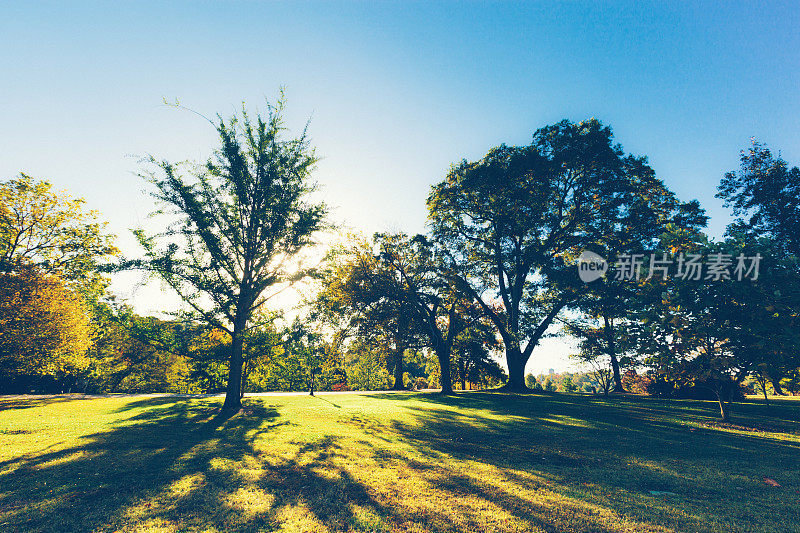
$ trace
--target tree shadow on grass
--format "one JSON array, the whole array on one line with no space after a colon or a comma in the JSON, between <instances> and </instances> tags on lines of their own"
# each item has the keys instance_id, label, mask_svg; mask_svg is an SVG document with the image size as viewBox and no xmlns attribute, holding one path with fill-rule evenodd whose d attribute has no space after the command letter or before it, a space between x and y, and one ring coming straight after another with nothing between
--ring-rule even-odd
<instances>
[{"instance_id":1,"label":"tree shadow on grass","mask_svg":"<svg viewBox=\"0 0 800 533\"><path fill-rule=\"evenodd\" d=\"M265 454L254 446L255 441L286 422L275 408L253 403L234 416L221 415L217 402L167 402L160 398L131 402L130 409L153 407L120 422L116 429L84 437L73 446L53 451L40 451L0 463L0 531L52 532L113 531L147 527L177 530L260 531L276 528L289 508L301 505L313 520L335 530L347 530L359 521L354 504L378 516L383 512L364 487L329 462L338 445L333 436L301 447L293 457Z\"/></svg>"},{"instance_id":2,"label":"tree shadow on grass","mask_svg":"<svg viewBox=\"0 0 800 533\"><path fill-rule=\"evenodd\" d=\"M563 396L512 396L472 393L450 397L431 395L375 395L412 415L395 419L350 410L325 423L329 435L312 426L298 434L278 431L284 425L297 423L282 416L276 407L249 400L240 414L219 416L219 400L178 401L174 398L135 399L116 410L125 415L112 430L88 435L67 448L34 452L0 463L0 531L44 532L153 530L168 531L267 531L300 525L310 531L375 531L384 529L443 532L490 530L600 531L625 529L624 517L641 530L658 530L660 525L690 531L737 530L789 531L798 512L793 489L766 487L760 475L797 481L797 443L701 428L692 431L681 421L688 409L702 409L704 405L625 401L613 405L592 398ZM675 496L652 496L650 490L675 492ZM286 437L310 439L306 442L286 442ZM396 474L397 490L389 482Z\"/></svg>"},{"instance_id":3,"label":"tree shadow on grass","mask_svg":"<svg viewBox=\"0 0 800 533\"><path fill-rule=\"evenodd\" d=\"M797 458L800 447L797 442L764 436L693 428L684 422L704 409L697 402L675 406L665 402L618 401L610 408L592 409L595 402L591 397L567 396L507 396L471 393L462 395L416 397L425 407L405 406L414 413L414 423L396 421L394 429L408 442L430 457L439 455L440 461L479 462L500 468L510 483L522 487L532 484L530 475L549 480L562 495L613 511L654 529L660 525L693 531L750 529L784 531L789 523L800 529L800 511L795 500L800 481ZM496 485L464 474L425 468L421 474L439 487L447 487L456 497L472 493L501 505L510 513L544 530L561 527L547 510L520 496L505 493ZM779 476L794 487L779 492L762 482L764 476ZM772 419L773 426L794 428L797 412L791 419ZM746 407L741 417L758 418L764 415ZM654 496L649 491L666 491L676 496ZM585 530L602 530L599 523Z\"/></svg>"},{"instance_id":4,"label":"tree shadow on grass","mask_svg":"<svg viewBox=\"0 0 800 533\"><path fill-rule=\"evenodd\" d=\"M56 403L68 402L81 399L91 399L86 397L82 397L77 395L54 395L52 396L14 396L0 397L0 411L18 409L27 409L36 407L40 407Z\"/></svg>"}]
</instances>

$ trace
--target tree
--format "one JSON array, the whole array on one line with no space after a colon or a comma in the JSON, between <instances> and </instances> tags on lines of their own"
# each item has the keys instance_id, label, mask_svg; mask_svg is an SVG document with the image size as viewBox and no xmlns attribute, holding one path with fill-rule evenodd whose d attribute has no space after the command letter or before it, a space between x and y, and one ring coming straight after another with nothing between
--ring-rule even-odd
<instances>
[{"instance_id":1,"label":"tree","mask_svg":"<svg viewBox=\"0 0 800 533\"><path fill-rule=\"evenodd\" d=\"M741 316L735 317L738 327L737 348L756 359L756 368L752 376L766 379L771 383L775 394L782 394L781 380L800 366L800 277L800 257L783 253L784 247L772 237L753 238L745 235L729 232L731 236L726 243L733 255L741 254L750 257L758 256L762 257L757 279L750 282L737 284L736 302L742 310Z\"/></svg>"},{"instance_id":2,"label":"tree","mask_svg":"<svg viewBox=\"0 0 800 533\"><path fill-rule=\"evenodd\" d=\"M424 343L416 325L412 323L412 310L402 296L399 281L388 264L383 261L380 254L375 254L372 245L363 238L351 236L348 246L338 246L330 250L320 276L321 287L313 303L313 313L316 319L336 329L336 341L339 345L349 339L356 338L385 354L386 369L394 375L393 389L400 390L404 388L403 378L405 366L404 355L408 349L421 347ZM380 238L376 235L373 242L377 243Z\"/></svg>"},{"instance_id":3,"label":"tree","mask_svg":"<svg viewBox=\"0 0 800 533\"><path fill-rule=\"evenodd\" d=\"M707 224L707 218L697 201L681 203L657 176L644 157L627 156L622 162L630 193L623 214L608 229L603 239L595 245L603 256L610 259L621 254L640 254L644 256L656 250L665 233L683 236L684 240L697 234ZM583 295L573 308L579 312L577 317L564 320L568 333L580 339L582 343L591 345L591 351L606 355L611 367L614 392L624 392L620 368L631 363L633 358L626 352L623 331L637 305L637 300L643 291L651 290L661 282L657 275L644 282L637 279L619 279L615 276L605 276L588 284Z\"/></svg>"},{"instance_id":4,"label":"tree","mask_svg":"<svg viewBox=\"0 0 800 533\"><path fill-rule=\"evenodd\" d=\"M585 341L581 343L580 351L572 356L575 359L589 365L595 381L599 386L604 395L607 396L615 382L615 373L610 356L595 344Z\"/></svg>"},{"instance_id":5,"label":"tree","mask_svg":"<svg viewBox=\"0 0 800 533\"><path fill-rule=\"evenodd\" d=\"M434 237L447 252L447 270L459 289L474 299L496 326L504 344L509 373L508 389L525 391L524 368L534 349L563 308L575 301L582 289L575 273L574 262L580 252L589 245L603 243L622 215L630 194L620 148L612 144L611 130L594 119L577 124L566 121L536 130L531 145L516 147L502 146L492 149L482 160L475 162L464 161L452 167L445 180L434 187L428 199L429 216ZM498 299L502 305L492 306Z\"/></svg>"},{"instance_id":6,"label":"tree","mask_svg":"<svg viewBox=\"0 0 800 533\"><path fill-rule=\"evenodd\" d=\"M781 378L800 366L798 359L798 317L800 313L800 289L797 282L800 271L800 167L791 167L780 157L775 157L768 148L754 140L750 148L741 152L741 166L739 171L726 173L718 188L717 197L723 199L726 207L730 207L737 218L727 229L726 235L734 240L756 246L770 262L758 284L763 304L770 308L766 321L752 324L754 330L760 330L759 350L763 350L766 359L760 363L760 376L769 379L776 394L782 394Z\"/></svg>"},{"instance_id":7,"label":"tree","mask_svg":"<svg viewBox=\"0 0 800 533\"><path fill-rule=\"evenodd\" d=\"M754 236L772 236L787 252L800 257L800 170L797 166L790 168L782 158L775 158L769 149L754 140L750 148L741 152L741 167L739 172L732 171L725 174L718 188L717 197L723 199L726 207L731 207L738 220L728 228L732 232L741 232Z\"/></svg>"},{"instance_id":8,"label":"tree","mask_svg":"<svg viewBox=\"0 0 800 533\"><path fill-rule=\"evenodd\" d=\"M572 380L572 376L566 375L563 379L561 384L563 391L569 393L573 393L577 391L577 387Z\"/></svg>"},{"instance_id":9,"label":"tree","mask_svg":"<svg viewBox=\"0 0 800 533\"><path fill-rule=\"evenodd\" d=\"M154 339L161 340L172 332L172 324L155 318L136 315L130 307L124 305L118 306L112 301L100 301L95 306L94 316L95 322L95 337L91 351L93 389L111 392L116 392L120 390L143 392L190 392L172 387L173 383L166 377L170 366L176 366L182 356L159 348Z\"/></svg>"},{"instance_id":10,"label":"tree","mask_svg":"<svg viewBox=\"0 0 800 533\"><path fill-rule=\"evenodd\" d=\"M310 395L314 395L315 390L319 390L323 375L330 372L336 365L330 345L324 342L323 336L308 323L297 319L292 326L290 334L284 344L284 360L293 359L299 366L300 373L305 379L306 387Z\"/></svg>"},{"instance_id":11,"label":"tree","mask_svg":"<svg viewBox=\"0 0 800 533\"><path fill-rule=\"evenodd\" d=\"M57 276L64 282L83 293L101 290L104 284L98 269L102 259L118 252L113 244L113 236L104 234L105 223L98 222L96 212L84 210L85 200L71 198L66 194L53 192L51 183L36 180L23 173L15 179L0 183L0 272L19 272L32 264L40 276Z\"/></svg>"},{"instance_id":12,"label":"tree","mask_svg":"<svg viewBox=\"0 0 800 533\"><path fill-rule=\"evenodd\" d=\"M349 348L345 355L346 359L345 364L347 368L348 383L353 390L382 390L388 388L390 375L381 361L380 356L371 346L363 344L359 342L354 342Z\"/></svg>"},{"instance_id":13,"label":"tree","mask_svg":"<svg viewBox=\"0 0 800 533\"><path fill-rule=\"evenodd\" d=\"M461 390L467 390L467 383L483 385L490 383L503 383L506 374L497 362L492 356L492 351L500 347L491 323L477 321L472 326L466 329L457 337L452 352L452 377L460 382Z\"/></svg>"},{"instance_id":14,"label":"tree","mask_svg":"<svg viewBox=\"0 0 800 533\"><path fill-rule=\"evenodd\" d=\"M655 371L656 386L661 383L672 389L672 393L685 393L687 389L706 389L718 401L721 419L730 419L733 404L741 395L741 384L747 376L759 372L769 353L769 342L780 344L778 322L771 318L769 299L763 297L760 280L723 278L715 280L695 280L672 278L660 294L652 294L650 302L643 306L632 325L631 332L638 352L649 355L644 362ZM742 252L741 244L729 239L725 242L708 245L708 255L721 254L733 258ZM769 335L764 328L775 328Z\"/></svg>"},{"instance_id":15,"label":"tree","mask_svg":"<svg viewBox=\"0 0 800 533\"><path fill-rule=\"evenodd\" d=\"M256 319L257 326L248 330L243 343L243 372L240 396L243 397L249 385L252 391L259 387L258 382L262 381L268 367L274 364L277 360L291 356L291 352L297 352L294 346L299 336L299 328L296 324L291 328L285 328L282 332L276 327L275 322L280 317L276 314L267 315L263 314Z\"/></svg>"},{"instance_id":16,"label":"tree","mask_svg":"<svg viewBox=\"0 0 800 533\"><path fill-rule=\"evenodd\" d=\"M439 363L439 380L444 394L452 393L451 356L458 335L481 318L480 310L471 299L456 289L447 277L442 274L441 259L433 242L421 235L410 237L404 234L376 234L371 245L365 242L338 253L339 257L327 271L323 279L323 289L318 295L317 308L343 318L345 323L339 327L341 331L357 330L364 339L381 335L390 340L387 344L395 355L395 388L401 388L403 381L398 365L405 350L425 346L433 348Z\"/></svg>"},{"instance_id":17,"label":"tree","mask_svg":"<svg viewBox=\"0 0 800 533\"><path fill-rule=\"evenodd\" d=\"M5 370L23 381L27 379L37 380L42 388L54 391L74 386L78 380L86 378L89 364L86 352L93 336L88 316L106 285L106 281L98 271L103 260L117 251L113 244L113 237L104 233L105 224L98 222L96 212L84 210L84 200L70 198L66 193L53 191L51 183L38 181L23 173L14 179L0 183L0 275L2 279L2 347Z\"/></svg>"},{"instance_id":18,"label":"tree","mask_svg":"<svg viewBox=\"0 0 800 533\"><path fill-rule=\"evenodd\" d=\"M266 119L259 114L252 120L245 110L226 121L219 116L213 124L220 138L220 146L202 167L147 158L154 169L142 172L142 176L156 187L154 195L165 207L157 213L171 214L172 222L162 234L149 235L141 228L134 233L145 251L145 258L127 262L124 267L142 269L158 276L180 296L198 318L228 333L230 340L229 368L224 409L236 410L241 406L240 398L243 362L243 344L247 333L254 325L252 315L266 304L267 289L282 283L293 283L308 273L290 264L300 250L312 243L313 236L325 227L326 205L310 202L308 197L315 187L310 177L316 159L305 130L298 138L284 139L282 95L276 106L269 104Z\"/></svg>"},{"instance_id":19,"label":"tree","mask_svg":"<svg viewBox=\"0 0 800 533\"><path fill-rule=\"evenodd\" d=\"M20 267L15 273L0 273L0 380L7 392L27 392L28 387L42 382L50 389L74 385L74 378L70 384L63 381L86 369L90 363L86 354L91 342L91 330L85 306L81 298L63 284L57 277L43 274L32 267Z\"/></svg>"},{"instance_id":20,"label":"tree","mask_svg":"<svg viewBox=\"0 0 800 533\"><path fill-rule=\"evenodd\" d=\"M404 303L420 333L428 339L428 346L433 349L439 362L441 391L444 395L452 393L451 358L454 347L461 333L474 327L476 332L482 331L486 347L495 343L486 337L491 335L486 329L487 324L483 323L481 310L468 294L459 289L447 274L441 249L432 241L420 234L410 238L403 234L377 234L376 239L380 252L380 258L390 269L392 277L397 280L393 298ZM489 370L488 362L482 368ZM494 368L489 374L497 374Z\"/></svg>"}]
</instances>

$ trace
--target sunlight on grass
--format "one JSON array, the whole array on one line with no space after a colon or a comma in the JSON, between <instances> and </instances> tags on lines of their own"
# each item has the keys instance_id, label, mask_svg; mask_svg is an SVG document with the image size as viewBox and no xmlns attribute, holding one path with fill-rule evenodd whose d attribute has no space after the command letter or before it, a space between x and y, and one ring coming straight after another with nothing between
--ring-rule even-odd
<instances>
[{"instance_id":1,"label":"sunlight on grass","mask_svg":"<svg viewBox=\"0 0 800 533\"><path fill-rule=\"evenodd\" d=\"M798 403L778 402L768 408L753 401L740 405L733 425L717 425L709 402L666 402L639 397L598 401L589 397L561 395L510 396L475 393L446 398L433 395L337 395L334 402L312 397L270 397L248 399L243 412L227 420L216 418L218 399L132 398L5 401L0 418L0 530L165 532L280 531L777 531L797 530L800 520L796 495L800 485ZM777 479L780 487L765 485L763 478Z\"/></svg>"}]
</instances>

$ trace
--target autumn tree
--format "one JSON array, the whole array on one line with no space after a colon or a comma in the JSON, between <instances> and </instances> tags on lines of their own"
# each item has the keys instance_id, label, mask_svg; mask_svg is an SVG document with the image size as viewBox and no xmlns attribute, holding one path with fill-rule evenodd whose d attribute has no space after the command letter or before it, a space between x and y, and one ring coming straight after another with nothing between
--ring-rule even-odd
<instances>
[{"instance_id":1,"label":"autumn tree","mask_svg":"<svg viewBox=\"0 0 800 533\"><path fill-rule=\"evenodd\" d=\"M89 363L86 353L91 341L91 329L85 305L81 298L63 284L57 277L43 274L30 267L22 267L11 273L0 273L0 383L4 383L6 387L25 387L43 379L52 384L80 373L88 367Z\"/></svg>"},{"instance_id":2,"label":"autumn tree","mask_svg":"<svg viewBox=\"0 0 800 533\"><path fill-rule=\"evenodd\" d=\"M98 221L96 212L86 210L83 199L73 199L63 192L55 192L49 182L36 180L25 174L20 174L17 178L0 183L0 275L2 279L0 330L3 372L8 376L15 375L15 379L48 379L52 382L50 388L57 387L56 382L65 383L85 378L89 362L85 354L94 335L89 319L95 305L107 282L97 268L115 251L113 237L104 233L105 224Z\"/></svg>"},{"instance_id":3,"label":"autumn tree","mask_svg":"<svg viewBox=\"0 0 800 533\"><path fill-rule=\"evenodd\" d=\"M259 114L252 118L246 111L225 121L220 115L212 123L219 136L220 146L202 166L148 158L151 168L141 175L155 187L154 197L164 206L160 212L171 215L171 222L164 232L152 235L139 228L135 233L146 254L143 259L126 262L125 267L142 269L159 277L178 294L195 316L230 335L229 367L224 409L234 410L240 407L244 339L254 325L253 314L265 305L270 288L301 279L307 273L292 263L298 252L313 242L313 236L325 227L326 205L308 200L315 187L310 175L317 160L305 130L296 138L285 138L282 95L276 106L268 104L266 117Z\"/></svg>"},{"instance_id":4,"label":"autumn tree","mask_svg":"<svg viewBox=\"0 0 800 533\"><path fill-rule=\"evenodd\" d=\"M104 233L106 224L98 221L97 212L85 210L85 200L69 197L65 192L55 192L51 184L45 181L38 181L23 173L14 179L0 183L0 272L17 272L28 266L34 265L39 275L56 276L82 292L97 290L104 285L98 267L109 256L117 252L113 244L113 236Z\"/></svg>"}]
</instances>

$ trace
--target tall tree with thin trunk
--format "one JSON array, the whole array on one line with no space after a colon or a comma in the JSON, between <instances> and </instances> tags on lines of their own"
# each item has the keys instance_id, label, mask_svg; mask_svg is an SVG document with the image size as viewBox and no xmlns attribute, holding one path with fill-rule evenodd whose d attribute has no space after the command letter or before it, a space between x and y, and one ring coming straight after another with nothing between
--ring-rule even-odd
<instances>
[{"instance_id":1,"label":"tall tree with thin trunk","mask_svg":"<svg viewBox=\"0 0 800 533\"><path fill-rule=\"evenodd\" d=\"M235 410L241 407L240 395L243 359L243 341L248 330L257 324L252 318L271 293L268 289L299 280L307 274L293 259L300 250L313 243L314 234L325 227L327 206L309 201L309 194L316 188L310 177L316 160L305 129L297 138L284 138L283 98L282 94L276 105L267 104L267 116L257 115L253 118L243 109L241 117L234 116L227 120L219 116L212 122L219 136L220 146L204 165L176 164L150 157L148 161L155 168L141 173L155 188L154 196L164 205L158 213L171 215L170 224L164 232L152 235L139 228L134 233L145 250L144 259L125 262L125 267L142 269L156 275L175 291L198 318L228 333L231 337L227 388L224 409Z\"/></svg>"},{"instance_id":2,"label":"tall tree with thin trunk","mask_svg":"<svg viewBox=\"0 0 800 533\"><path fill-rule=\"evenodd\" d=\"M688 238L698 235L708 220L697 201L681 203L657 176L644 157L627 156L623 161L623 167L630 192L623 214L609 227L605 237L596 243L600 254L611 262L622 254L641 254L644 258L655 252L658 259L664 251L670 251L679 243L673 240L670 249L658 252L662 236L667 233ZM655 272L649 272L641 279L622 279L609 275L587 284L586 291L574 307L578 312L564 321L570 334L581 340L589 352L607 356L612 372L614 392L623 392L621 369L631 362L630 354L626 354L622 333L644 291L657 290L662 276Z\"/></svg>"}]
</instances>

